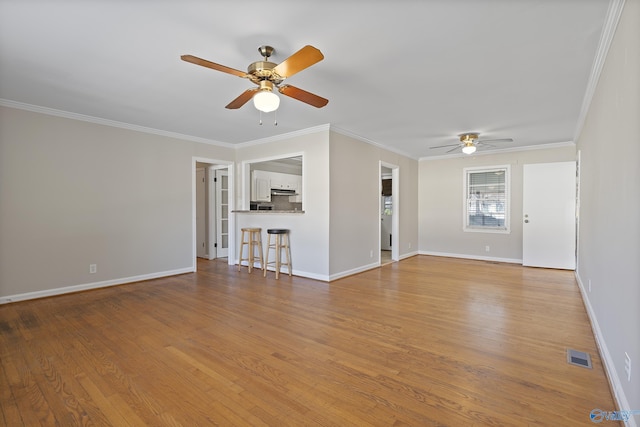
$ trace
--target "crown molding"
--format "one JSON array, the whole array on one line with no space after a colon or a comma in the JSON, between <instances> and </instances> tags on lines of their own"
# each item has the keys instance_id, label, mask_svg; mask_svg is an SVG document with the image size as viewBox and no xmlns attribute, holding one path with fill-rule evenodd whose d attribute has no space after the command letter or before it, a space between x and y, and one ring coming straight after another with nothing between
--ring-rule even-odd
<instances>
[{"instance_id":1,"label":"crown molding","mask_svg":"<svg viewBox=\"0 0 640 427\"><path fill-rule=\"evenodd\" d=\"M324 131L328 131L330 128L330 124L324 124L300 130L258 139L241 143L235 144L232 146L235 148L242 148L274 142L292 138L316 133Z\"/></svg>"},{"instance_id":2,"label":"crown molding","mask_svg":"<svg viewBox=\"0 0 640 427\"><path fill-rule=\"evenodd\" d=\"M360 141L374 146L378 148L383 149L387 151L393 152L400 155L417 160L415 156L401 150L391 147L382 144L362 136L356 134L346 130L332 125L331 127L331 131Z\"/></svg>"},{"instance_id":3,"label":"crown molding","mask_svg":"<svg viewBox=\"0 0 640 427\"><path fill-rule=\"evenodd\" d=\"M235 149L244 148L316 133L324 131L332 131L344 136L358 140L381 149L401 155L418 161L447 159L459 157L464 157L468 155L461 153L456 153L449 155L416 157L403 151L382 144L349 131L329 124L325 124L247 142L234 144L166 131L80 114L0 98L0 106L19 109L49 115L135 131L184 140ZM501 153L547 149L575 146L574 141L508 148L474 153L474 156L497 154Z\"/></svg>"},{"instance_id":4,"label":"crown molding","mask_svg":"<svg viewBox=\"0 0 640 427\"><path fill-rule=\"evenodd\" d=\"M624 7L625 0L610 0L598 47L585 93L582 104L576 127L574 131L574 140L577 140L581 133L594 96L605 61Z\"/></svg>"},{"instance_id":5,"label":"crown molding","mask_svg":"<svg viewBox=\"0 0 640 427\"><path fill-rule=\"evenodd\" d=\"M0 98L0 106L18 109L59 117L130 130L173 138L219 146L227 148L236 149L244 148L288 139L320 132L332 130L349 137L360 140L369 144L410 157L409 155L377 143L344 130L333 127L329 124L325 124L273 136L236 144L228 143L172 132L111 120L45 107Z\"/></svg>"},{"instance_id":6,"label":"crown molding","mask_svg":"<svg viewBox=\"0 0 640 427\"><path fill-rule=\"evenodd\" d=\"M287 139L325 131L329 131L337 133L347 137L352 138L376 147L388 151L410 158L416 158L412 155L392 147L389 147L369 139L330 124L321 125L287 133L273 136L238 144L235 145L236 148L242 148L279 141Z\"/></svg>"},{"instance_id":7,"label":"crown molding","mask_svg":"<svg viewBox=\"0 0 640 427\"><path fill-rule=\"evenodd\" d=\"M66 111L45 107L0 98L0 106L18 109L54 116L97 124L151 134L172 138L213 145L229 148L235 148L234 144L198 137L172 132L111 120Z\"/></svg>"}]
</instances>

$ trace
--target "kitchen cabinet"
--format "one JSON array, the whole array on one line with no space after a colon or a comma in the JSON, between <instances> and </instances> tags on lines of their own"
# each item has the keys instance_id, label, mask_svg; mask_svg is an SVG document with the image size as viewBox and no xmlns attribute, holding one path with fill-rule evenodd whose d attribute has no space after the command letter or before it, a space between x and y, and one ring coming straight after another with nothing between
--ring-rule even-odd
<instances>
[{"instance_id":1,"label":"kitchen cabinet","mask_svg":"<svg viewBox=\"0 0 640 427\"><path fill-rule=\"evenodd\" d=\"M297 184L296 179L297 175L293 175L289 174L273 172L267 172L270 176L270 183L272 189L285 190L294 190Z\"/></svg>"},{"instance_id":2,"label":"kitchen cabinet","mask_svg":"<svg viewBox=\"0 0 640 427\"><path fill-rule=\"evenodd\" d=\"M287 174L283 173L256 170L252 172L251 183L251 201L260 202L272 202L271 190L296 190L297 196L290 196L289 201L293 203L302 201L301 193L302 189L302 175Z\"/></svg>"},{"instance_id":3,"label":"kitchen cabinet","mask_svg":"<svg viewBox=\"0 0 640 427\"><path fill-rule=\"evenodd\" d=\"M264 202L271 202L271 181L269 172L259 171L252 171L251 192L251 201Z\"/></svg>"}]
</instances>

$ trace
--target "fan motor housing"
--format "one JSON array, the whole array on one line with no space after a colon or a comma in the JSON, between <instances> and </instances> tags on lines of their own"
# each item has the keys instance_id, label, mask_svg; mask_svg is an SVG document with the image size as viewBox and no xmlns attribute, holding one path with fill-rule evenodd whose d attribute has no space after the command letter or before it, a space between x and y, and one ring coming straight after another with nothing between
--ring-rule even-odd
<instances>
[{"instance_id":1,"label":"fan motor housing","mask_svg":"<svg viewBox=\"0 0 640 427\"><path fill-rule=\"evenodd\" d=\"M249 78L256 83L263 80L269 80L277 84L284 80L274 72L272 70L278 65L272 62L266 61L256 61L249 65L247 72L250 76Z\"/></svg>"},{"instance_id":2,"label":"fan motor housing","mask_svg":"<svg viewBox=\"0 0 640 427\"><path fill-rule=\"evenodd\" d=\"M475 133L468 133L466 134L461 134L460 137L460 141L463 143L472 143L479 138L479 134Z\"/></svg>"}]
</instances>

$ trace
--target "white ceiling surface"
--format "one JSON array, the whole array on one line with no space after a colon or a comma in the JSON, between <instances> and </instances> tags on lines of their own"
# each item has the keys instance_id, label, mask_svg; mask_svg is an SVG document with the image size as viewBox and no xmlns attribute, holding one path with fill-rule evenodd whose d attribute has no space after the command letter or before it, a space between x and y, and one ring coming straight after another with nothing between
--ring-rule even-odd
<instances>
[{"instance_id":1,"label":"white ceiling surface","mask_svg":"<svg viewBox=\"0 0 640 427\"><path fill-rule=\"evenodd\" d=\"M457 134L478 130L483 138L514 138L514 143L500 144L500 148L561 143L573 140L609 5L608 0L484 0L396 1L334 0L315 2L287 0L255 1L45 0L0 0L0 97L6 103L22 103L229 144L252 142L327 124L348 135L353 135L415 158L444 154L447 149L428 149L432 146L458 142ZM179 55L190 54L241 70L260 58L257 48L264 43L276 48L272 61L278 63L308 43L321 50L326 59L292 77L285 82L329 99L329 104L321 110L282 95L275 127L273 113L263 115L263 125L258 125L259 113L250 102L237 111L223 108L247 88L256 87L248 80L181 61Z\"/></svg>"}]
</instances>

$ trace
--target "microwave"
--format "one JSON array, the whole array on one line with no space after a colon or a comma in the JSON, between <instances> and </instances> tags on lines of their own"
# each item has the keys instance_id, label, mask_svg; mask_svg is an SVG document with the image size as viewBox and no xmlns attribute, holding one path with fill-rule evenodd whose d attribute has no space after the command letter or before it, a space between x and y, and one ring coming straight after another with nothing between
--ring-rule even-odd
<instances>
[{"instance_id":1,"label":"microwave","mask_svg":"<svg viewBox=\"0 0 640 427\"><path fill-rule=\"evenodd\" d=\"M273 210L274 207L273 204L269 204L254 202L250 202L250 210Z\"/></svg>"}]
</instances>

